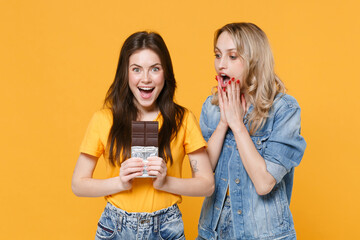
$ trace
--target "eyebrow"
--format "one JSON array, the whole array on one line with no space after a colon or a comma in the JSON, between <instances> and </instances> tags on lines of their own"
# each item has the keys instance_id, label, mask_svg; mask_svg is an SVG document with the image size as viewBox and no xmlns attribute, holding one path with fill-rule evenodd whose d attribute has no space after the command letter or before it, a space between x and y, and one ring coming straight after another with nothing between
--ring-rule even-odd
<instances>
[{"instance_id":1,"label":"eyebrow","mask_svg":"<svg viewBox=\"0 0 360 240\"><path fill-rule=\"evenodd\" d=\"M138 67L142 68L143 67L135 63L132 64L128 67L130 67L134 66ZM161 65L160 63L156 63L154 64L149 67L153 67L158 65L162 66Z\"/></svg>"},{"instance_id":2,"label":"eyebrow","mask_svg":"<svg viewBox=\"0 0 360 240\"><path fill-rule=\"evenodd\" d=\"M237 49L236 48L232 48L230 49L226 49L227 52L233 51L237 51ZM221 52L221 50L219 48L215 47L214 51L216 51L216 50Z\"/></svg>"}]
</instances>

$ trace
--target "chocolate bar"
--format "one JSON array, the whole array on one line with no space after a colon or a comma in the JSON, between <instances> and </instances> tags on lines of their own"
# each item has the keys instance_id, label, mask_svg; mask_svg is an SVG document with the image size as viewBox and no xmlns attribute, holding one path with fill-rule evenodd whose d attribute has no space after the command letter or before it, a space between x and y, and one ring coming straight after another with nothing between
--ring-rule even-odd
<instances>
[{"instance_id":1,"label":"chocolate bar","mask_svg":"<svg viewBox=\"0 0 360 240\"><path fill-rule=\"evenodd\" d=\"M147 158L153 156L158 156L158 122L154 121L132 121L132 137L131 156L134 157L142 158L144 162L147 162ZM148 175L146 169L143 170L143 175L138 177L154 177Z\"/></svg>"}]
</instances>

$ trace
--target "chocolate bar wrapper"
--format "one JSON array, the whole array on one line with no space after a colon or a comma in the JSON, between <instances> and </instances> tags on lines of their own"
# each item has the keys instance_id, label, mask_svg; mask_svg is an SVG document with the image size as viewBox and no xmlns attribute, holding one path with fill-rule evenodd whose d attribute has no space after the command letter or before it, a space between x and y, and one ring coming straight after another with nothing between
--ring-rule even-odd
<instances>
[{"instance_id":1,"label":"chocolate bar wrapper","mask_svg":"<svg viewBox=\"0 0 360 240\"><path fill-rule=\"evenodd\" d=\"M145 146L132 146L131 149L131 156L133 157L142 158L144 162L144 163L148 163L147 158L150 157L154 156L158 156L158 147L149 146L143 147ZM146 168L143 171L143 175L139 176L136 177L141 178L148 178L150 177L155 178L155 176L152 176L148 175Z\"/></svg>"}]
</instances>

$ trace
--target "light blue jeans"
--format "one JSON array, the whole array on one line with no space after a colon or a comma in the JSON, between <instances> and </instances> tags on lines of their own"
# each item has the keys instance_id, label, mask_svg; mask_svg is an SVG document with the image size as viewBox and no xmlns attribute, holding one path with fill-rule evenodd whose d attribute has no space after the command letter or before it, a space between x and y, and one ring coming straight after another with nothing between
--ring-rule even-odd
<instances>
[{"instance_id":1,"label":"light blue jeans","mask_svg":"<svg viewBox=\"0 0 360 240\"><path fill-rule=\"evenodd\" d=\"M109 239L116 240L123 239L127 240L140 239L174 239L179 240L185 239L183 221L181 212L176 204L168 208L150 213L138 212L140 213L130 213L116 207L109 203L107 205L99 220L95 240L100 240Z\"/></svg>"},{"instance_id":2,"label":"light blue jeans","mask_svg":"<svg viewBox=\"0 0 360 240\"><path fill-rule=\"evenodd\" d=\"M230 196L227 195L225 199L224 205L221 214L218 225L216 229L216 231L218 235L218 239L230 240L235 239L233 225L232 214L231 209Z\"/></svg>"},{"instance_id":3,"label":"light blue jeans","mask_svg":"<svg viewBox=\"0 0 360 240\"><path fill-rule=\"evenodd\" d=\"M232 216L231 207L230 196L227 195L225 199L224 205L222 209L219 221L215 231L216 231L216 239L221 240L234 240L235 238L234 233ZM195 239L198 240L203 240L205 239L199 236Z\"/></svg>"}]
</instances>

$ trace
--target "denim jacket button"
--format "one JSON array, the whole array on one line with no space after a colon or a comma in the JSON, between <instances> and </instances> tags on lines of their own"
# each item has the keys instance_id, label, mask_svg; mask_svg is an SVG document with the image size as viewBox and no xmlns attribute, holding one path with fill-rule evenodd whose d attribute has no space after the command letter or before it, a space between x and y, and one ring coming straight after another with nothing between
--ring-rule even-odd
<instances>
[{"instance_id":1,"label":"denim jacket button","mask_svg":"<svg viewBox=\"0 0 360 240\"><path fill-rule=\"evenodd\" d=\"M240 183L240 181L237 177L237 179L235 179L235 183L238 184Z\"/></svg>"},{"instance_id":2,"label":"denim jacket button","mask_svg":"<svg viewBox=\"0 0 360 240\"><path fill-rule=\"evenodd\" d=\"M237 212L239 215L243 213L241 212L243 211L239 210Z\"/></svg>"},{"instance_id":3,"label":"denim jacket button","mask_svg":"<svg viewBox=\"0 0 360 240\"><path fill-rule=\"evenodd\" d=\"M261 144L261 140L259 140L261 139L257 140L257 145L260 145Z\"/></svg>"}]
</instances>

